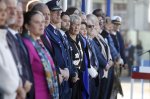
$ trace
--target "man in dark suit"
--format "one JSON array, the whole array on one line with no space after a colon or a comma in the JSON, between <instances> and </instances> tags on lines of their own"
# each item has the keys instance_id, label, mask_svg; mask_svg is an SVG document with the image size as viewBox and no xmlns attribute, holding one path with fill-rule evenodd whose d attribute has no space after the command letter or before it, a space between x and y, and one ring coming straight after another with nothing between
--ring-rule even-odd
<instances>
[{"instance_id":1,"label":"man in dark suit","mask_svg":"<svg viewBox=\"0 0 150 99\"><path fill-rule=\"evenodd\" d=\"M66 50L64 39L61 34L57 27L58 24L60 24L61 20L60 14L61 16L61 11L62 9L58 6L58 2L57 0L53 0L46 3L49 9L51 14L50 15L50 23L46 29L45 30L45 34L44 36L46 37L42 37L42 39L44 43L44 44L52 55L53 58L57 69L58 74L59 72L59 77L61 76L63 77L63 81L59 81L62 82L60 86L60 99L70 99L71 97L71 88L70 90L68 80L71 75L70 75L72 67L70 66L69 61L70 63L68 54ZM49 44L45 42L49 41ZM49 46L46 45L51 45Z\"/></svg>"},{"instance_id":2,"label":"man in dark suit","mask_svg":"<svg viewBox=\"0 0 150 99\"><path fill-rule=\"evenodd\" d=\"M8 11L7 9L8 17L7 24L8 26L7 41L10 48L11 52L13 55L15 62L16 63L19 74L22 80L22 82L20 82L20 86L21 90L18 92L18 96L19 94L21 95L17 97L25 97L26 93L29 92L30 88L31 88L31 84L30 81L32 78L30 79L31 76L29 74L28 69L29 71L28 67L29 65L27 59L28 59L26 49L21 40L21 38L18 31L21 26L22 26L23 22L23 16L22 5L18 3L18 8L17 5L17 1L15 0L6 0L5 2L7 3Z\"/></svg>"},{"instance_id":3,"label":"man in dark suit","mask_svg":"<svg viewBox=\"0 0 150 99\"><path fill-rule=\"evenodd\" d=\"M113 31L114 31L111 35L112 38L114 42L116 48L119 53L120 53L121 57L122 58L124 62L124 66L127 67L128 66L126 61L125 54L125 47L123 38L121 34L120 29L121 22L122 20L120 16L113 16L112 19L113 27Z\"/></svg>"},{"instance_id":4,"label":"man in dark suit","mask_svg":"<svg viewBox=\"0 0 150 99\"><path fill-rule=\"evenodd\" d=\"M61 34L61 36L63 43L64 47L68 57L67 62L68 67L69 65L69 70L70 74L69 81L70 84L74 84L72 83L75 82L78 78L77 74L77 70L73 64L73 62L71 50L71 45L69 43L66 32L69 30L70 26L70 19L69 14L68 16L66 12L62 12L61 15L61 27L58 27Z\"/></svg>"}]
</instances>

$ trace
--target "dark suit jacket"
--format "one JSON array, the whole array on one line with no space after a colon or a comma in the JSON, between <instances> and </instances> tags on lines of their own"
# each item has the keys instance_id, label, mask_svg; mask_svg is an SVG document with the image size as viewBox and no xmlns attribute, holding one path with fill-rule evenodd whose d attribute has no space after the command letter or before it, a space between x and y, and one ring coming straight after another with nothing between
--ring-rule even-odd
<instances>
[{"instance_id":1,"label":"dark suit jacket","mask_svg":"<svg viewBox=\"0 0 150 99\"><path fill-rule=\"evenodd\" d=\"M91 65L94 66L98 67L99 65L99 64L95 50L94 45L93 43L95 42L91 39L87 38L87 43L88 49L89 49L91 53L90 62Z\"/></svg>"},{"instance_id":2,"label":"dark suit jacket","mask_svg":"<svg viewBox=\"0 0 150 99\"><path fill-rule=\"evenodd\" d=\"M104 39L107 39L109 47L110 47L110 50L112 57L113 60L117 60L120 56L120 55L115 46L112 38L108 32L104 30L103 30L101 34Z\"/></svg>"},{"instance_id":3,"label":"dark suit jacket","mask_svg":"<svg viewBox=\"0 0 150 99\"><path fill-rule=\"evenodd\" d=\"M21 35L19 40L12 35L13 34L8 31L7 36L7 41L9 46L14 58L15 62L17 65L20 64L21 64L22 68L22 74L20 74L21 79L22 77L23 84L24 86L25 81L28 80L33 83L34 83L33 78L33 76L29 62L28 52L27 52L26 48L23 43L21 39ZM34 95L34 86L32 86L31 91L27 96L27 99L33 99Z\"/></svg>"},{"instance_id":4,"label":"dark suit jacket","mask_svg":"<svg viewBox=\"0 0 150 99\"><path fill-rule=\"evenodd\" d=\"M126 64L125 51L125 46L123 38L120 32L117 32L117 36L119 41L120 50L120 54L124 62L124 64Z\"/></svg>"},{"instance_id":5,"label":"dark suit jacket","mask_svg":"<svg viewBox=\"0 0 150 99\"><path fill-rule=\"evenodd\" d=\"M80 34L78 34L76 38L76 42L73 40L72 39L69 35L69 33L66 33L68 38L69 43L71 47L72 48L71 53L74 53L74 55L72 55L73 62L74 60L78 60L82 59L84 60L80 61L81 62L77 65L73 64L76 66L76 69L80 63L80 69L77 70L79 71L78 74L80 79L79 81L80 83L77 87L76 84L74 88L73 86L73 99L88 99L89 95L89 85L88 81L89 83L88 71L88 67L90 67L90 62L88 54L88 51L87 42L84 37ZM80 53L81 53L82 51L83 53L83 58L81 54L79 54L79 55L78 59L75 54ZM81 93L79 94L81 95L77 94L74 94L77 92ZM79 44L79 42L81 44L81 48ZM76 97L79 96L78 98ZM87 98L82 98L85 97Z\"/></svg>"},{"instance_id":6,"label":"dark suit jacket","mask_svg":"<svg viewBox=\"0 0 150 99\"><path fill-rule=\"evenodd\" d=\"M49 25L45 30L46 35L51 42L53 49L52 57L53 57L56 67L57 66L63 69L63 68L67 68L67 63L66 56L67 58L64 46L60 36L57 34L55 34L55 30L52 25ZM43 41L44 45L46 45L45 41Z\"/></svg>"},{"instance_id":7,"label":"dark suit jacket","mask_svg":"<svg viewBox=\"0 0 150 99\"><path fill-rule=\"evenodd\" d=\"M99 69L100 79L103 75L103 70L107 64L107 60L106 60L101 52L101 46L96 38L93 39L94 43L93 41L93 46L94 46L97 57L99 64Z\"/></svg>"},{"instance_id":8,"label":"dark suit jacket","mask_svg":"<svg viewBox=\"0 0 150 99\"><path fill-rule=\"evenodd\" d=\"M54 63L55 63L57 70L57 73L60 73L59 68L64 69L64 68L68 68L69 69L69 72L71 76L74 76L73 72L74 73L73 67L72 67L73 65L71 64L72 63L72 60L69 58L70 56L69 55L68 49L66 49L66 47L65 47L65 42L63 42L64 41L64 39L58 30L54 29L54 27L50 23L49 26L45 29L45 36L47 36L47 38L44 37L42 37L42 40L47 49L49 50L49 52L52 54L52 57L53 57ZM71 95L68 81L63 81L63 83L61 84L61 87L60 87L60 96L62 97L60 99L65 99L66 97L65 96L68 96L69 99L70 96L69 95ZM49 46L49 43L48 40L51 42L51 45L52 45L52 49L50 47L48 47ZM48 40L46 40L48 38ZM69 46L69 45L66 45Z\"/></svg>"},{"instance_id":9,"label":"dark suit jacket","mask_svg":"<svg viewBox=\"0 0 150 99\"><path fill-rule=\"evenodd\" d=\"M111 35L112 38L114 42L116 48L120 54L120 55L124 62L124 64L126 64L125 51L125 47L123 38L120 32L117 31L116 35Z\"/></svg>"}]
</instances>

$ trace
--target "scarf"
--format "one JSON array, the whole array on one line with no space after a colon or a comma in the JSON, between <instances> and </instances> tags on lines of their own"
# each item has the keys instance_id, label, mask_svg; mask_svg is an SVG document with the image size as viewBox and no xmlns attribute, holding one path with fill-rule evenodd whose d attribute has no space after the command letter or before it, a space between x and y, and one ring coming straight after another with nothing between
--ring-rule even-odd
<instances>
[{"instance_id":1,"label":"scarf","mask_svg":"<svg viewBox=\"0 0 150 99\"><path fill-rule=\"evenodd\" d=\"M46 79L49 91L52 98L53 99L59 99L59 95L58 82L56 71L54 63L50 55L45 47L42 43L43 42L39 42L39 43L34 40L33 39L31 36L27 35L24 36L29 39L32 43L37 52L39 56L41 61L44 68Z\"/></svg>"},{"instance_id":2,"label":"scarf","mask_svg":"<svg viewBox=\"0 0 150 99\"><path fill-rule=\"evenodd\" d=\"M102 53L105 58L107 61L112 60L111 53L110 55L110 50L108 45L105 41L103 37L99 34L98 37L96 37L102 48ZM104 42L107 48L107 53L104 46L103 44ZM103 42L103 43L102 44L102 42Z\"/></svg>"}]
</instances>

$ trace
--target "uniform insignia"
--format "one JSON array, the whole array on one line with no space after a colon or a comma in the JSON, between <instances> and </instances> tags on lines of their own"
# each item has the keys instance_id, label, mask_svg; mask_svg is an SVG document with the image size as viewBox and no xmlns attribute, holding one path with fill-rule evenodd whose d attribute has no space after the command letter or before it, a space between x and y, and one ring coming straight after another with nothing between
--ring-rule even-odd
<instances>
[{"instance_id":1,"label":"uniform insignia","mask_svg":"<svg viewBox=\"0 0 150 99\"><path fill-rule=\"evenodd\" d=\"M79 54L77 52L75 55L75 58L79 58Z\"/></svg>"}]
</instances>

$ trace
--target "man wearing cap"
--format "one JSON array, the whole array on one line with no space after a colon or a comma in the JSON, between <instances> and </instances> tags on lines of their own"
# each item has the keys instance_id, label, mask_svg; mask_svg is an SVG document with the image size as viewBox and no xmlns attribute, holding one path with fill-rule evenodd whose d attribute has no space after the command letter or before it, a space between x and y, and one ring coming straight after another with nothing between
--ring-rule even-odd
<instances>
[{"instance_id":1,"label":"man wearing cap","mask_svg":"<svg viewBox=\"0 0 150 99\"><path fill-rule=\"evenodd\" d=\"M45 30L45 36L47 37L51 44L50 43L51 47L52 45L51 50L48 51L51 53L55 63L57 69L57 73L58 71L60 77L60 74L63 78L63 80L60 86L60 99L70 99L71 97L71 89L69 87L68 78L69 80L70 72L70 66L68 64L68 55L66 51L65 47L63 43L63 39L61 34L57 28L57 26L61 21L61 13L62 9L59 7L58 2L57 0L53 0L46 3L46 4L48 7L50 11L50 23L46 29ZM45 42L43 41L45 45L46 46L47 46ZM49 49L51 48L47 48Z\"/></svg>"},{"instance_id":2,"label":"man wearing cap","mask_svg":"<svg viewBox=\"0 0 150 99\"><path fill-rule=\"evenodd\" d=\"M120 32L120 28L121 22L122 20L120 16L113 16L112 19L113 27L113 31L114 31L111 35L111 36L113 39L115 46L117 50L120 54L122 59L123 59L124 65L126 68L127 66L125 57L125 53L124 42L123 38Z\"/></svg>"}]
</instances>

